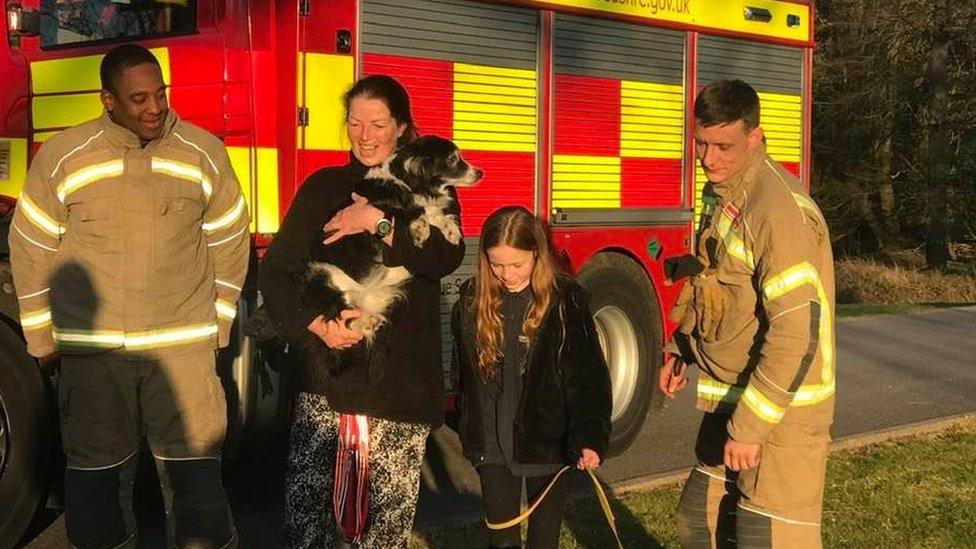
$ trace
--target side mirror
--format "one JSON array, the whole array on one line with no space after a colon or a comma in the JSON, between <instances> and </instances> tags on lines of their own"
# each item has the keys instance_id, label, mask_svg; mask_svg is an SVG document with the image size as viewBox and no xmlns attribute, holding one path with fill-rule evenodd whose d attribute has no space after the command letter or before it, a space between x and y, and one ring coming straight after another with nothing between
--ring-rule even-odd
<instances>
[{"instance_id":1,"label":"side mirror","mask_svg":"<svg viewBox=\"0 0 976 549\"><path fill-rule=\"evenodd\" d=\"M6 5L6 17L8 34L10 38L25 36L37 36L40 31L40 19L38 11L30 8L25 8L18 2L11 2Z\"/></svg>"}]
</instances>

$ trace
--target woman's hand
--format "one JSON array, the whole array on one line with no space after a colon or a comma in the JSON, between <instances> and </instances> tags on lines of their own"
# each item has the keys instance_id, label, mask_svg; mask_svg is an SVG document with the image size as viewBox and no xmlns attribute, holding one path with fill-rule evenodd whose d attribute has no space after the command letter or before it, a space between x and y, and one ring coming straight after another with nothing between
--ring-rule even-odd
<instances>
[{"instance_id":1,"label":"woman's hand","mask_svg":"<svg viewBox=\"0 0 976 549\"><path fill-rule=\"evenodd\" d=\"M326 320L321 315L317 317L309 324L308 329L321 339L330 349L342 350L356 345L364 337L361 333L348 329L347 322L363 315L361 311L354 309L346 309L341 311L338 319Z\"/></svg>"},{"instance_id":2,"label":"woman's hand","mask_svg":"<svg viewBox=\"0 0 976 549\"><path fill-rule=\"evenodd\" d=\"M583 448L581 452L581 456L576 465L579 470L589 469L596 469L600 464L600 458L596 452L587 448Z\"/></svg>"},{"instance_id":3,"label":"woman's hand","mask_svg":"<svg viewBox=\"0 0 976 549\"><path fill-rule=\"evenodd\" d=\"M376 223L383 217L383 212L370 204L366 198L352 192L353 203L339 211L322 227L326 237L323 242L326 246L346 236L367 232L371 233L375 232Z\"/></svg>"}]
</instances>

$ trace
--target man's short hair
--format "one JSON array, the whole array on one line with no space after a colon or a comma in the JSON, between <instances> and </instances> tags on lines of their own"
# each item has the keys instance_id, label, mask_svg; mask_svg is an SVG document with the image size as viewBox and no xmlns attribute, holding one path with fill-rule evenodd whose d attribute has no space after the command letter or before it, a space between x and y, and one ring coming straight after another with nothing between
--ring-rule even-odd
<instances>
[{"instance_id":1,"label":"man's short hair","mask_svg":"<svg viewBox=\"0 0 976 549\"><path fill-rule=\"evenodd\" d=\"M115 85L125 70L145 63L149 63L159 67L159 63L156 57L145 47L135 44L124 44L114 48L106 54L101 63L100 72L102 89L115 93Z\"/></svg>"},{"instance_id":2,"label":"man's short hair","mask_svg":"<svg viewBox=\"0 0 976 549\"><path fill-rule=\"evenodd\" d=\"M744 122L745 130L750 131L760 125L760 104L757 92L746 82L737 79L716 81L707 85L699 92L694 105L694 112L697 124L703 127L708 127L733 123L740 120Z\"/></svg>"}]
</instances>

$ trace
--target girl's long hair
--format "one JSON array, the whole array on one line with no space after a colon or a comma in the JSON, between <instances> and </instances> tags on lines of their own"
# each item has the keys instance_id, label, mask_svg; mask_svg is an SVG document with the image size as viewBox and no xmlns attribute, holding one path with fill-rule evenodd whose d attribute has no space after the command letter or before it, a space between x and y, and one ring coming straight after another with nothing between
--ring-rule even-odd
<instances>
[{"instance_id":1,"label":"girl's long hair","mask_svg":"<svg viewBox=\"0 0 976 549\"><path fill-rule=\"evenodd\" d=\"M522 330L530 346L552 302L558 268L552 253L545 225L535 216L522 206L508 206L496 210L484 223L480 240L478 265L475 280L475 295L474 310L476 327L477 368L482 379L489 380L496 376L502 358L503 332L500 306L503 292L507 290L491 269L487 251L495 246L504 245L520 250L533 252L535 261L530 282L534 296L522 325Z\"/></svg>"}]
</instances>

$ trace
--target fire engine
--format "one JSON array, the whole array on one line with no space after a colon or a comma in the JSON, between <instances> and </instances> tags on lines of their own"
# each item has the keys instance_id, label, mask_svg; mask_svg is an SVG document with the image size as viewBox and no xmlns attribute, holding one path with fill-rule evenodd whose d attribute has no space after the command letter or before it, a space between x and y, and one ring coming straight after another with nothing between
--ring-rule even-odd
<instances>
[{"instance_id":1,"label":"fire engine","mask_svg":"<svg viewBox=\"0 0 976 549\"><path fill-rule=\"evenodd\" d=\"M319 167L346 163L348 151L341 96L362 74L385 73L397 78L408 88L420 130L452 139L486 175L478 186L460 191L467 257L458 271L442 281L443 316L446 321L460 283L474 272L480 225L500 205L522 204L551 223L554 245L587 289L614 387L612 452L623 453L641 430L653 400L664 340L673 327L666 317L680 287L665 284L661 262L691 249L703 175L694 162L692 105L696 91L712 80L741 77L759 91L769 154L809 184L813 9L811 0L191 0L3 0L7 24L0 42L0 242L0 510L0 546L15 542L39 504L47 482L55 419L42 372L24 350L6 247L8 224L32 156L55 132L101 115L99 65L103 54L119 42L139 41L160 59L172 109L224 140L248 203L256 257L268 245L302 180ZM287 405L280 400L280 377L254 359L251 341L239 334L222 360L232 424L240 428L271 424ZM249 287L240 301L238 319L246 318L259 296ZM444 361L449 360L449 334L444 321Z\"/></svg>"}]
</instances>

